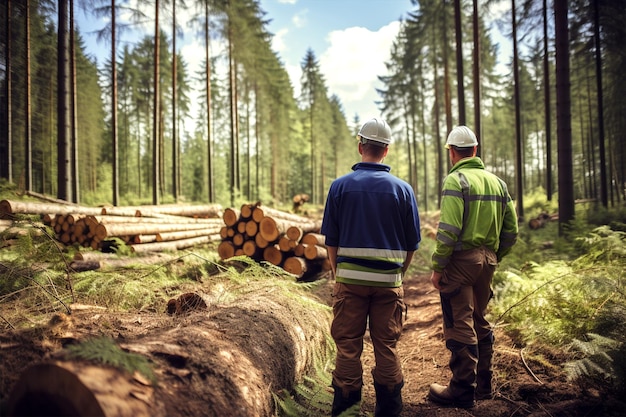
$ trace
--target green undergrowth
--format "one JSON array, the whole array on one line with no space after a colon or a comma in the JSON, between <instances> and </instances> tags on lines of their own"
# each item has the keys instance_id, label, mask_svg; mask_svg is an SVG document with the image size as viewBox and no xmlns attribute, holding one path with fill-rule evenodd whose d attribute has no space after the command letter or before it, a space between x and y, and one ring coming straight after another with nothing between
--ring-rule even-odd
<instances>
[{"instance_id":1,"label":"green undergrowth","mask_svg":"<svg viewBox=\"0 0 626 417\"><path fill-rule=\"evenodd\" d=\"M526 230L520 233L520 243L510 258L501 264L494 278L494 301L491 305L492 320L514 337L517 343L527 346L563 346L570 359L564 366L570 377L584 384L608 385L617 392L626 393L623 380L626 369L626 287L626 232L600 225L583 234L580 228L546 248Z\"/></svg>"}]
</instances>

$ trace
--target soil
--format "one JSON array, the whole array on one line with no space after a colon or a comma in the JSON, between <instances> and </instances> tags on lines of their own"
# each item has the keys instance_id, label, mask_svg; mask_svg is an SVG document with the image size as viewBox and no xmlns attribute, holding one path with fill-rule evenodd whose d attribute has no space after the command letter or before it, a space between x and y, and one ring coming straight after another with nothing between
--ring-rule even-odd
<instances>
[{"instance_id":1,"label":"soil","mask_svg":"<svg viewBox=\"0 0 626 417\"><path fill-rule=\"evenodd\" d=\"M487 417L534 416L587 416L626 415L626 405L599 390L568 381L562 367L567 357L557 348L520 347L498 327L496 331L493 386L496 394L493 400L478 401L475 407L465 410L441 407L428 401L426 397L430 383L436 382L446 384L451 374L448 366L449 354L442 339L441 316L438 293L430 283L429 276L413 276L405 280L405 301L408 306L408 312L398 349L402 360L405 382L403 391L404 407L401 416L464 416ZM72 338L80 338L79 333L102 333L128 342L140 340L151 330L169 327L170 331L180 331L180 325L174 326L158 314L135 314L113 315L104 311L78 310L71 317L71 325L62 320L50 324L44 335L41 330L29 333L0 332L0 400L5 399L21 372L30 365L54 354L66 336L67 327L72 327ZM248 349L251 357L260 362L276 361L276 355L270 348L259 350L260 343L270 343L278 337L275 323L268 319L267 311L252 305L240 310L222 311L212 315L213 321L207 324L206 312L203 319L187 318L187 323L196 324L202 319L204 328L220 327L210 335L216 345L232 343L243 334L260 334L257 342L240 344L240 349ZM363 355L364 377L363 399L359 416L374 416L375 398L370 371L374 365L371 342L367 338ZM277 385L298 373L283 362L281 366L275 366L273 380ZM165 404L168 416L174 417L180 406L179 398L162 394L160 398ZM196 408L185 409L184 415L206 415L229 416L234 414L207 411L199 403ZM317 289L317 296L330 304L331 281ZM206 358L188 357L186 361L205 364ZM236 414L255 416L266 410L249 411ZM173 381L182 376L173 375ZM189 340L189 346L195 343Z\"/></svg>"}]
</instances>

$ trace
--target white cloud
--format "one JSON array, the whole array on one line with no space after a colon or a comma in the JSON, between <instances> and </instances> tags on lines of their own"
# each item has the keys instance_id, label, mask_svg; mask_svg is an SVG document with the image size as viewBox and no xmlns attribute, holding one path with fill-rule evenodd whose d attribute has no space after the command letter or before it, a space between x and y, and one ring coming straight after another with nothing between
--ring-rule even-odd
<instances>
[{"instance_id":1,"label":"white cloud","mask_svg":"<svg viewBox=\"0 0 626 417\"><path fill-rule=\"evenodd\" d=\"M283 28L273 35L271 42L272 42L272 46L273 50L279 53L279 54L284 52L288 49L285 42L285 38L289 32L288 28Z\"/></svg>"},{"instance_id":2,"label":"white cloud","mask_svg":"<svg viewBox=\"0 0 626 417\"><path fill-rule=\"evenodd\" d=\"M307 17L308 13L308 9L305 9L295 14L292 18L292 22L296 28L301 28L307 25L308 22Z\"/></svg>"},{"instance_id":3,"label":"white cloud","mask_svg":"<svg viewBox=\"0 0 626 417\"><path fill-rule=\"evenodd\" d=\"M385 64L389 59L392 43L396 39L400 26L400 22L394 21L374 32L362 27L353 27L338 31L330 32L327 38L330 44L329 48L323 52L319 59L321 72L325 75L329 92L338 96L343 104L349 119L357 112L362 118L378 114L374 101L379 99L374 88L379 85L378 76L387 74Z\"/></svg>"},{"instance_id":4,"label":"white cloud","mask_svg":"<svg viewBox=\"0 0 626 417\"><path fill-rule=\"evenodd\" d=\"M297 0L278 0L278 3L285 4L296 4L297 2Z\"/></svg>"}]
</instances>

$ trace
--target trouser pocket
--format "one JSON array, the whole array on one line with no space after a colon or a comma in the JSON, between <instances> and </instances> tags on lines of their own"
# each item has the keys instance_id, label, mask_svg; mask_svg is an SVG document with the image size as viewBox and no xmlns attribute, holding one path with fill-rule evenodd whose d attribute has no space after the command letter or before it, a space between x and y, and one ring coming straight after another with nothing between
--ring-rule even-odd
<instances>
[{"instance_id":1,"label":"trouser pocket","mask_svg":"<svg viewBox=\"0 0 626 417\"><path fill-rule=\"evenodd\" d=\"M454 317L452 303L451 299L460 293L460 288L450 292L440 292L440 295L442 310L444 324L446 328L454 328Z\"/></svg>"}]
</instances>

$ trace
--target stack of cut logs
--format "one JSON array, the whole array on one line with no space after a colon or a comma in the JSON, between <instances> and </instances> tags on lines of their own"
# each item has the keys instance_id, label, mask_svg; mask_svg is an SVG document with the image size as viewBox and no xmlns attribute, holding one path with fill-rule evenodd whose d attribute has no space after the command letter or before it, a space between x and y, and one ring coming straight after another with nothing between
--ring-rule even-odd
<instances>
[{"instance_id":1,"label":"stack of cut logs","mask_svg":"<svg viewBox=\"0 0 626 417\"><path fill-rule=\"evenodd\" d=\"M221 229L220 234L222 240L218 248L218 253L221 259L227 259L234 256L245 255L257 261L266 261L280 267L299 278L303 278L330 269L329 263L323 237L320 233L321 222L294 214L262 206L258 204L244 204L240 210L229 208L224 210L223 219L225 226Z\"/></svg>"},{"instance_id":2,"label":"stack of cut logs","mask_svg":"<svg viewBox=\"0 0 626 417\"><path fill-rule=\"evenodd\" d=\"M40 214L44 224L53 228L56 238L66 245L76 244L83 247L89 247L95 250L103 250L111 243L110 238L118 238L130 245L135 252L152 252L171 251L219 240L220 236L222 208L218 205L171 205L97 208L69 204L28 202L4 200L0 202L0 219L15 218L15 214Z\"/></svg>"}]
</instances>

